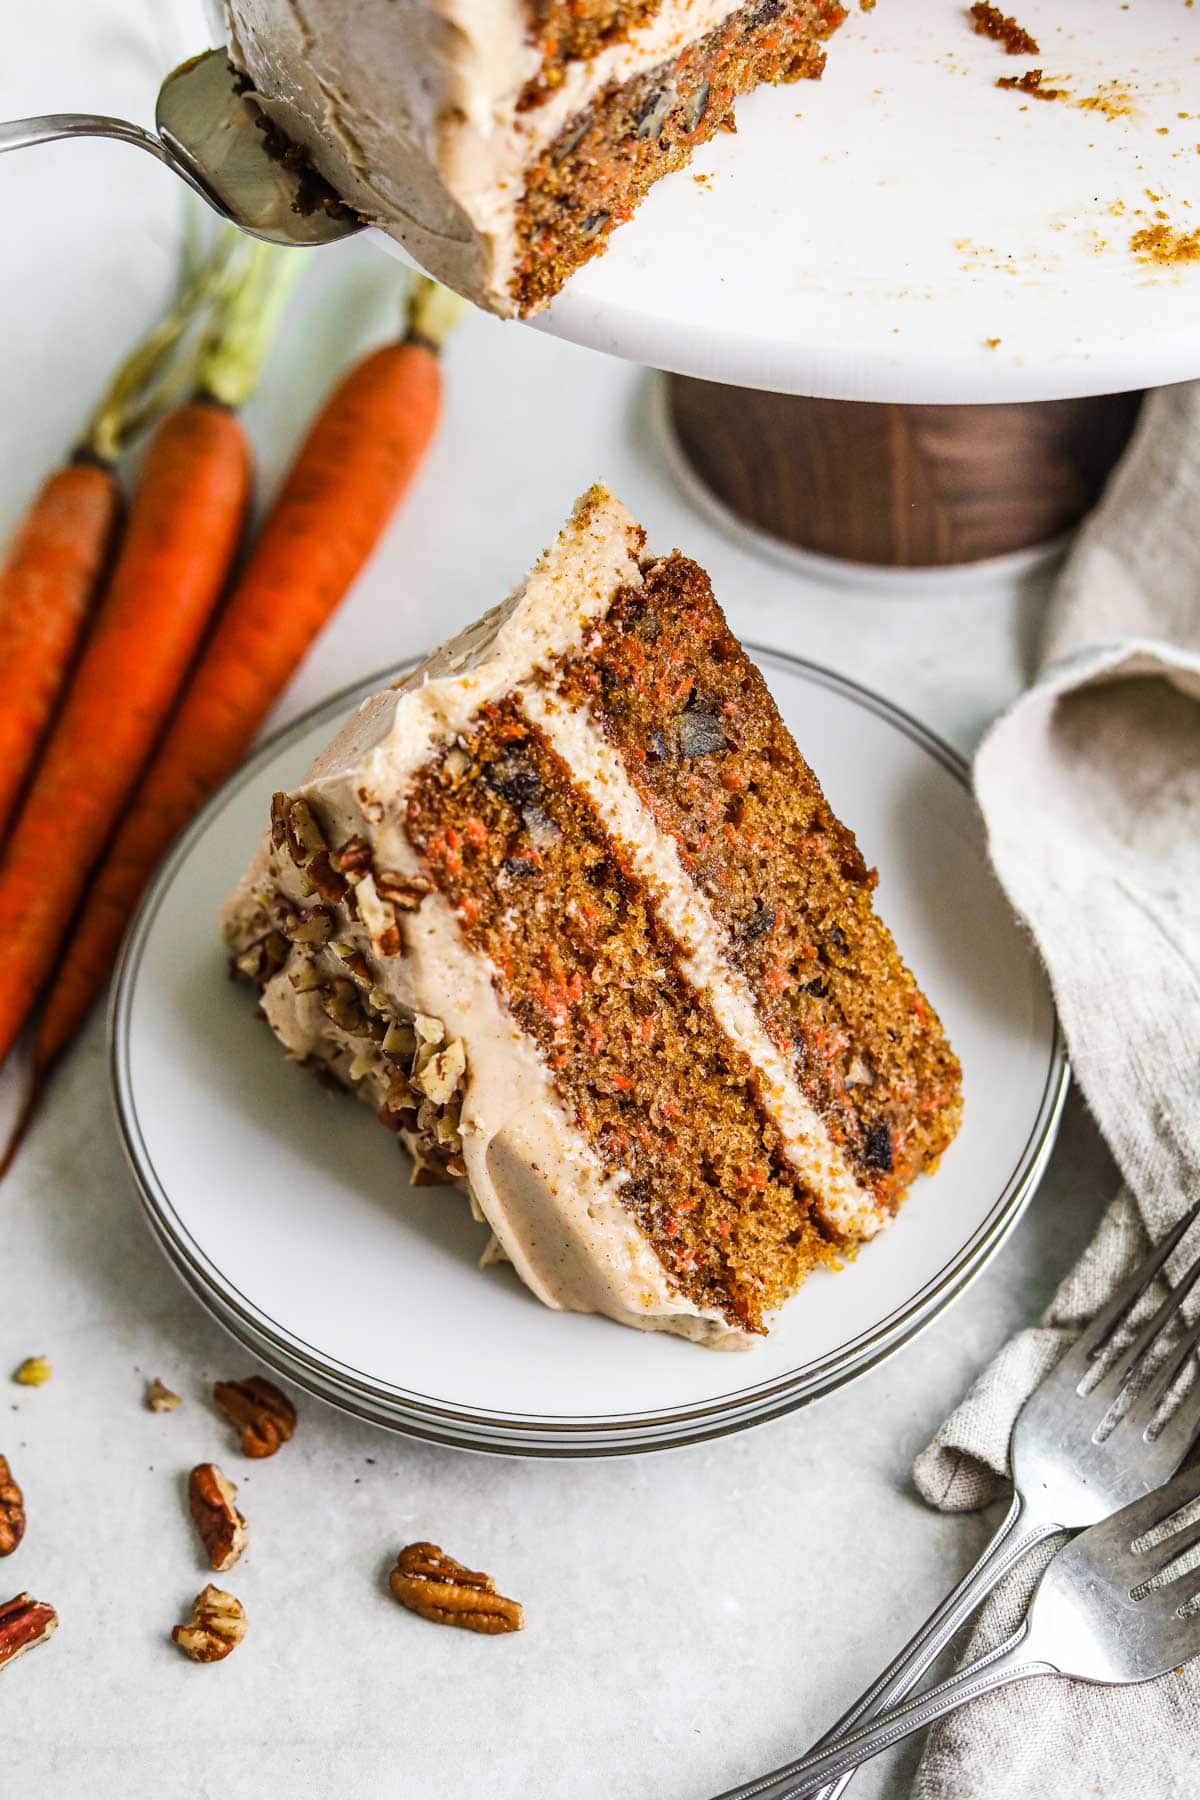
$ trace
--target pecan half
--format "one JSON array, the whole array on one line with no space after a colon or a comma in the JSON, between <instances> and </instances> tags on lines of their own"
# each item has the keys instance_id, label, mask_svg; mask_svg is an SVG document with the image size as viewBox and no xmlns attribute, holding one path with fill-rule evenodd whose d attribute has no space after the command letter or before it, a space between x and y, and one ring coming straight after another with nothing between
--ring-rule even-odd
<instances>
[{"instance_id":1,"label":"pecan half","mask_svg":"<svg viewBox=\"0 0 1200 1800\"><path fill-rule=\"evenodd\" d=\"M282 1443L292 1438L296 1423L296 1412L292 1402L271 1383L262 1377L253 1376L241 1382L219 1382L214 1385L213 1398L218 1407L241 1433L241 1450L247 1457L260 1458L274 1455Z\"/></svg>"},{"instance_id":2,"label":"pecan half","mask_svg":"<svg viewBox=\"0 0 1200 1800\"><path fill-rule=\"evenodd\" d=\"M17 1549L25 1532L26 1522L23 1494L13 1477L7 1459L0 1453L0 1557L8 1556Z\"/></svg>"},{"instance_id":3,"label":"pecan half","mask_svg":"<svg viewBox=\"0 0 1200 1800\"><path fill-rule=\"evenodd\" d=\"M389 1577L392 1594L402 1605L430 1621L490 1634L502 1634L522 1629L525 1621L520 1604L497 1593L492 1577L465 1567L431 1543L418 1542L402 1550Z\"/></svg>"},{"instance_id":4,"label":"pecan half","mask_svg":"<svg viewBox=\"0 0 1200 1800\"><path fill-rule=\"evenodd\" d=\"M212 1462L195 1466L189 1477L188 1490L189 1507L212 1568L223 1573L234 1565L246 1547L247 1537L246 1521L236 1507L236 1489Z\"/></svg>"},{"instance_id":5,"label":"pecan half","mask_svg":"<svg viewBox=\"0 0 1200 1800\"><path fill-rule=\"evenodd\" d=\"M57 1614L52 1606L35 1601L29 1593L22 1593L5 1603L0 1603L0 1672L26 1651L45 1641L58 1627Z\"/></svg>"},{"instance_id":6,"label":"pecan half","mask_svg":"<svg viewBox=\"0 0 1200 1800\"><path fill-rule=\"evenodd\" d=\"M187 1626L176 1626L172 1632L172 1639L192 1661L210 1663L222 1660L240 1643L246 1634L247 1622L244 1609L236 1597L210 1584L195 1599L191 1618Z\"/></svg>"},{"instance_id":7,"label":"pecan half","mask_svg":"<svg viewBox=\"0 0 1200 1800\"><path fill-rule=\"evenodd\" d=\"M166 1412L176 1410L181 1404L180 1396L165 1386L161 1379L155 1377L147 1385L145 1403L148 1409L154 1412Z\"/></svg>"}]
</instances>

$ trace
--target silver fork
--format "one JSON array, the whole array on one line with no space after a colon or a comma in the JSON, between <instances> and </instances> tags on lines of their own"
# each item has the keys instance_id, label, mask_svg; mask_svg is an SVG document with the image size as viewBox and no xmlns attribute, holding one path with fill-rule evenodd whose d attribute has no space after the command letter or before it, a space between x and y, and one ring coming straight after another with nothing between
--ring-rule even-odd
<instances>
[{"instance_id":1,"label":"silver fork","mask_svg":"<svg viewBox=\"0 0 1200 1800\"><path fill-rule=\"evenodd\" d=\"M1001 1579L1033 1545L1060 1530L1087 1528L1161 1485L1178 1469L1200 1429L1200 1382L1157 1435L1148 1432L1159 1405L1200 1343L1200 1323L1186 1334L1137 1401L1103 1439L1097 1434L1200 1278L1200 1255L1093 1387L1081 1391L1120 1328L1200 1214L1199 1200L1144 1260L1026 1402L1015 1423L1011 1449L1014 1494L1007 1513L978 1560L882 1674L814 1748L821 1749L838 1742L852 1728L903 1698ZM801 1765L795 1761L754 1782L724 1792L717 1800L774 1800L786 1790L776 1785ZM853 1768L823 1793L820 1800L836 1800L853 1778Z\"/></svg>"},{"instance_id":2,"label":"silver fork","mask_svg":"<svg viewBox=\"0 0 1200 1800\"><path fill-rule=\"evenodd\" d=\"M848 1734L833 1748L813 1753L794 1768L785 1786L761 1786L754 1791L773 1800L806 1800L820 1791L822 1784L986 1692L1031 1676L1055 1673L1094 1684L1120 1685L1144 1682L1170 1672L1200 1653L1200 1613L1188 1605L1200 1596L1200 1567L1175 1567L1200 1544L1200 1520L1179 1523L1150 1547L1143 1540L1200 1499L1200 1469L1192 1467L1166 1486L1080 1533L1051 1560L1039 1581L1025 1619L1009 1639L928 1692L886 1712L873 1723Z\"/></svg>"}]
</instances>

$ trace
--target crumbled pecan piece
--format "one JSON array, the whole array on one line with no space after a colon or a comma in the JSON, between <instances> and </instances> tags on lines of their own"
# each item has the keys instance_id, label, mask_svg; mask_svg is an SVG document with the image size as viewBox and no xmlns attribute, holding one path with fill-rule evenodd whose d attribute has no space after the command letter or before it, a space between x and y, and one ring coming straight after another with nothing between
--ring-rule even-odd
<instances>
[{"instance_id":1,"label":"crumbled pecan piece","mask_svg":"<svg viewBox=\"0 0 1200 1800\"><path fill-rule=\"evenodd\" d=\"M45 1641L57 1629L58 1619L54 1608L48 1604L35 1601L29 1593L21 1593L8 1602L0 1603L0 1672L26 1651Z\"/></svg>"},{"instance_id":2,"label":"crumbled pecan piece","mask_svg":"<svg viewBox=\"0 0 1200 1800\"><path fill-rule=\"evenodd\" d=\"M320 948L327 944L332 937L334 928L334 916L328 908L319 903L309 907L287 912L282 927L286 935L295 943L314 948Z\"/></svg>"},{"instance_id":3,"label":"crumbled pecan piece","mask_svg":"<svg viewBox=\"0 0 1200 1800\"><path fill-rule=\"evenodd\" d=\"M402 1550L388 1579L394 1596L403 1606L434 1622L460 1627L486 1634L503 1634L524 1628L523 1608L516 1602L497 1593L492 1577L466 1568L433 1544L420 1541Z\"/></svg>"},{"instance_id":4,"label":"crumbled pecan piece","mask_svg":"<svg viewBox=\"0 0 1200 1800\"><path fill-rule=\"evenodd\" d=\"M172 1632L172 1638L192 1661L210 1663L222 1660L240 1643L246 1634L247 1622L244 1608L234 1596L209 1584L195 1599L191 1618L187 1626L176 1626Z\"/></svg>"},{"instance_id":5,"label":"crumbled pecan piece","mask_svg":"<svg viewBox=\"0 0 1200 1800\"><path fill-rule=\"evenodd\" d=\"M412 1026L406 1021L394 1019L389 1022L382 1043L382 1048L385 1055L407 1063L411 1061L416 1049L416 1038Z\"/></svg>"},{"instance_id":6,"label":"crumbled pecan piece","mask_svg":"<svg viewBox=\"0 0 1200 1800\"><path fill-rule=\"evenodd\" d=\"M315 960L309 958L301 961L289 975L289 981L295 992L302 994L316 991L327 985L327 976Z\"/></svg>"},{"instance_id":7,"label":"crumbled pecan piece","mask_svg":"<svg viewBox=\"0 0 1200 1800\"><path fill-rule=\"evenodd\" d=\"M307 865L305 871L307 878L324 901L335 904L346 900L350 891L348 881L335 870L328 853L319 853Z\"/></svg>"},{"instance_id":8,"label":"crumbled pecan piece","mask_svg":"<svg viewBox=\"0 0 1200 1800\"><path fill-rule=\"evenodd\" d=\"M461 1039L456 1039L429 1057L412 1077L412 1085L437 1106L445 1105L455 1093L465 1074L466 1068L465 1047Z\"/></svg>"},{"instance_id":9,"label":"crumbled pecan piece","mask_svg":"<svg viewBox=\"0 0 1200 1800\"><path fill-rule=\"evenodd\" d=\"M271 804L271 839L274 849L279 850L284 848L287 841L287 825L288 797L283 791L278 791L273 794Z\"/></svg>"},{"instance_id":10,"label":"crumbled pecan piece","mask_svg":"<svg viewBox=\"0 0 1200 1800\"><path fill-rule=\"evenodd\" d=\"M7 1459L0 1453L0 1557L8 1556L17 1549L25 1532L26 1522L23 1494L12 1475Z\"/></svg>"},{"instance_id":11,"label":"crumbled pecan piece","mask_svg":"<svg viewBox=\"0 0 1200 1800\"><path fill-rule=\"evenodd\" d=\"M393 901L383 898L372 875L368 872L359 882L356 893L360 917L368 932L374 953L382 958L403 954L403 942L397 919L397 906Z\"/></svg>"},{"instance_id":12,"label":"crumbled pecan piece","mask_svg":"<svg viewBox=\"0 0 1200 1800\"><path fill-rule=\"evenodd\" d=\"M285 965L289 954L289 944L287 939L279 930L271 930L264 937L253 943L234 959L235 967L238 972L263 985Z\"/></svg>"},{"instance_id":13,"label":"crumbled pecan piece","mask_svg":"<svg viewBox=\"0 0 1200 1800\"><path fill-rule=\"evenodd\" d=\"M14 1372L13 1380L19 1384L34 1387L42 1385L52 1378L52 1369L47 1357L40 1355L27 1357Z\"/></svg>"},{"instance_id":14,"label":"crumbled pecan piece","mask_svg":"<svg viewBox=\"0 0 1200 1800\"><path fill-rule=\"evenodd\" d=\"M235 1564L245 1549L247 1540L246 1521L236 1507L236 1488L212 1462L194 1467L189 1477L188 1490L189 1507L212 1568L223 1573Z\"/></svg>"},{"instance_id":15,"label":"crumbled pecan piece","mask_svg":"<svg viewBox=\"0 0 1200 1800\"><path fill-rule=\"evenodd\" d=\"M313 859L326 854L327 846L321 829L307 802L303 800L294 800L288 803L285 796L284 830L287 848L293 861L301 868L307 868Z\"/></svg>"},{"instance_id":16,"label":"crumbled pecan piece","mask_svg":"<svg viewBox=\"0 0 1200 1800\"><path fill-rule=\"evenodd\" d=\"M351 1036L361 1036L366 1034L367 1020L355 983L348 977L334 979L321 993L320 1002L323 1011L338 1028Z\"/></svg>"},{"instance_id":17,"label":"crumbled pecan piece","mask_svg":"<svg viewBox=\"0 0 1200 1800\"><path fill-rule=\"evenodd\" d=\"M292 1402L271 1383L262 1377L254 1376L240 1382L219 1382L214 1385L213 1395L216 1405L241 1432L242 1453L253 1458L263 1458L275 1454L281 1444L293 1437L296 1421L296 1412Z\"/></svg>"},{"instance_id":18,"label":"crumbled pecan piece","mask_svg":"<svg viewBox=\"0 0 1200 1800\"><path fill-rule=\"evenodd\" d=\"M337 942L331 948L345 966L353 979L361 986L368 989L372 986L372 976L370 968L363 953L352 944L345 942Z\"/></svg>"},{"instance_id":19,"label":"crumbled pecan piece","mask_svg":"<svg viewBox=\"0 0 1200 1800\"><path fill-rule=\"evenodd\" d=\"M423 900L432 890L433 884L430 879L418 874L408 875L398 872L376 868L373 875L375 889L380 899L390 903L402 911L417 911Z\"/></svg>"},{"instance_id":20,"label":"crumbled pecan piece","mask_svg":"<svg viewBox=\"0 0 1200 1800\"><path fill-rule=\"evenodd\" d=\"M166 1412L176 1410L181 1404L180 1396L170 1389L156 1376L147 1385L145 1403L148 1409L154 1412Z\"/></svg>"},{"instance_id":21,"label":"crumbled pecan piece","mask_svg":"<svg viewBox=\"0 0 1200 1800\"><path fill-rule=\"evenodd\" d=\"M370 872L372 864L371 849L365 838L355 834L332 854L332 862L335 869L354 883Z\"/></svg>"}]
</instances>

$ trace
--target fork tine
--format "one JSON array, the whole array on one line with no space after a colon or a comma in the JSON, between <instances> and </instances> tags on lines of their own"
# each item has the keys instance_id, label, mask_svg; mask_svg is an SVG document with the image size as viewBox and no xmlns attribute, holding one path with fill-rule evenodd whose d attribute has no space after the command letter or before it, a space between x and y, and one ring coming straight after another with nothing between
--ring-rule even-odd
<instances>
[{"instance_id":1,"label":"fork tine","mask_svg":"<svg viewBox=\"0 0 1200 1800\"><path fill-rule=\"evenodd\" d=\"M1200 1319L1198 1319L1140 1395L1127 1416L1129 1422L1143 1429L1148 1427L1187 1363L1200 1347ZM1200 1388L1192 1390L1181 1400L1166 1429L1181 1415L1200 1408ZM1192 1431L1200 1422L1198 1418L1192 1425Z\"/></svg>"},{"instance_id":2,"label":"fork tine","mask_svg":"<svg viewBox=\"0 0 1200 1800\"><path fill-rule=\"evenodd\" d=\"M1200 1464L1185 1469L1160 1486L1090 1528L1085 1534L1094 1549L1102 1547L1106 1563L1118 1580L1127 1578L1131 1587L1146 1579L1148 1566L1145 1553L1135 1553L1130 1546L1151 1533L1173 1516L1200 1498Z\"/></svg>"},{"instance_id":3,"label":"fork tine","mask_svg":"<svg viewBox=\"0 0 1200 1800\"><path fill-rule=\"evenodd\" d=\"M1200 1199L1194 1204L1118 1289L1107 1306L1100 1311L1076 1341L1068 1355L1068 1360L1078 1360L1086 1365L1101 1352L1116 1328L1150 1285L1182 1239L1200 1214Z\"/></svg>"},{"instance_id":4,"label":"fork tine","mask_svg":"<svg viewBox=\"0 0 1200 1800\"><path fill-rule=\"evenodd\" d=\"M1060 1364L1061 1373L1083 1379L1123 1318L1135 1306L1178 1244L1200 1216L1200 1200L1196 1202L1137 1266L1088 1326L1081 1331Z\"/></svg>"},{"instance_id":5,"label":"fork tine","mask_svg":"<svg viewBox=\"0 0 1200 1800\"><path fill-rule=\"evenodd\" d=\"M1200 1544L1200 1519L1157 1544L1149 1551L1143 1553L1146 1565L1146 1573L1143 1579L1150 1580L1159 1575L1175 1561ZM1193 1569L1174 1579L1185 1579L1193 1576L1200 1580L1200 1571Z\"/></svg>"},{"instance_id":6,"label":"fork tine","mask_svg":"<svg viewBox=\"0 0 1200 1800\"><path fill-rule=\"evenodd\" d=\"M1177 1664L1181 1665L1200 1654L1200 1611L1182 1619L1177 1612L1171 1622L1171 1630L1177 1641Z\"/></svg>"},{"instance_id":7,"label":"fork tine","mask_svg":"<svg viewBox=\"0 0 1200 1800\"><path fill-rule=\"evenodd\" d=\"M1095 1395L1111 1397L1122 1389L1166 1326L1178 1312L1182 1303L1200 1279L1200 1252L1179 1281L1102 1378L1093 1391Z\"/></svg>"},{"instance_id":8,"label":"fork tine","mask_svg":"<svg viewBox=\"0 0 1200 1800\"><path fill-rule=\"evenodd\" d=\"M1154 1437L1152 1441L1159 1467L1178 1468L1189 1455L1200 1435L1200 1388L1189 1393Z\"/></svg>"}]
</instances>

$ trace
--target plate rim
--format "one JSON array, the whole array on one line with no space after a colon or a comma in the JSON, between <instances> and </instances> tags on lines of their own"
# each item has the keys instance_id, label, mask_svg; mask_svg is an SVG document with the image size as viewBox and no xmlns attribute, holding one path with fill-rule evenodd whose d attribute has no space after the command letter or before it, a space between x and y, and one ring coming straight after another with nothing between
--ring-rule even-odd
<instances>
[{"instance_id":1,"label":"plate rim","mask_svg":"<svg viewBox=\"0 0 1200 1800\"><path fill-rule=\"evenodd\" d=\"M218 1322L257 1356L284 1369L285 1376L319 1398L388 1428L466 1449L508 1454L575 1456L607 1455L673 1447L729 1434L810 1404L885 1360L947 1308L987 1266L1016 1224L1036 1189L1053 1147L1071 1075L1061 1027L1049 993L1052 1026L1043 1092L1030 1132L995 1202L965 1244L901 1305L846 1344L810 1363L719 1398L636 1414L509 1414L483 1407L463 1407L390 1384L335 1359L268 1316L217 1269L178 1217L142 1135L130 1071L130 1017L141 961L159 909L198 837L265 765L330 716L341 714L421 664L419 656L390 665L342 688L270 733L220 786L174 841L144 895L122 945L108 1007L108 1068L118 1135L147 1224L177 1274ZM850 677L792 653L744 641L754 659L835 691L899 729L971 793L969 763L956 749L905 709Z\"/></svg>"}]
</instances>

